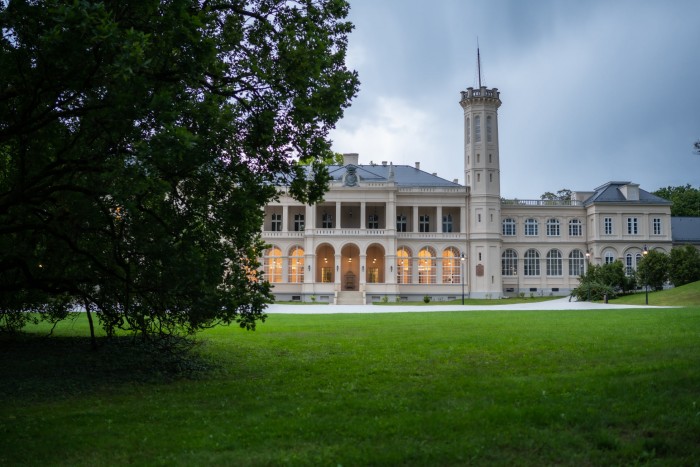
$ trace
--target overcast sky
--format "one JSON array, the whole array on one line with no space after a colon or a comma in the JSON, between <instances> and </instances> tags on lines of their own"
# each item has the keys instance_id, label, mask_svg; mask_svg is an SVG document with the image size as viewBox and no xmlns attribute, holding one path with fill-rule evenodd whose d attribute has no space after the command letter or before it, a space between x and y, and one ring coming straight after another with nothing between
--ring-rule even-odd
<instances>
[{"instance_id":1,"label":"overcast sky","mask_svg":"<svg viewBox=\"0 0 700 467\"><path fill-rule=\"evenodd\" d=\"M562 189L589 191L609 181L632 181L650 192L662 187L690 184L700 188L700 155L693 154L692 143L700 138L700 0L614 0L586 1L564 0L352 0L349 19L356 26L349 40L348 65L359 72L361 90L332 135L335 152L359 152L361 164L383 161L411 165L420 160L422 170L464 183L463 142L463 111L459 104L460 90L478 86L476 53L477 37L480 45L483 85L500 89L499 129L502 197L538 200L542 193Z\"/></svg>"}]
</instances>

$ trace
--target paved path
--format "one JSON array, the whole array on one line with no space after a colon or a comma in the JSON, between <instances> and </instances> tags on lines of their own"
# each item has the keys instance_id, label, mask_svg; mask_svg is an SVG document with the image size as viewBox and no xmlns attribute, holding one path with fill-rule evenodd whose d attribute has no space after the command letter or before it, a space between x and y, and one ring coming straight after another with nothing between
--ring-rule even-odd
<instances>
[{"instance_id":1,"label":"paved path","mask_svg":"<svg viewBox=\"0 0 700 467\"><path fill-rule=\"evenodd\" d=\"M312 305L306 306L302 305L274 304L268 306L267 313L274 314L328 314L351 313L381 313L414 312L468 311L481 310L581 310L647 308L643 305L628 305L596 303L581 301L569 301L568 297L548 301L503 305L433 305L429 306L373 305ZM674 308L672 307L656 307L648 306L648 308Z\"/></svg>"}]
</instances>

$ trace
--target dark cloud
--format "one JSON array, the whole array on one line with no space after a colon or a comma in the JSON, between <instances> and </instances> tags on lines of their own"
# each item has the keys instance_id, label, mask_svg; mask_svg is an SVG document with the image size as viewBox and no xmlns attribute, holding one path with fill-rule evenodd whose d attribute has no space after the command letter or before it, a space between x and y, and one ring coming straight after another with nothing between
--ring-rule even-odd
<instances>
[{"instance_id":1,"label":"dark cloud","mask_svg":"<svg viewBox=\"0 0 700 467\"><path fill-rule=\"evenodd\" d=\"M411 164L421 159L424 169L450 179L457 175L462 181L462 111L458 104L460 90L476 84L476 41L478 35L482 54L482 81L489 87L499 87L503 103L499 114L503 196L527 198L565 187L586 190L616 178L639 182L647 191L669 185L700 184L700 157L692 153L692 142L700 138L700 85L700 66L695 49L700 42L700 30L695 23L700 14L700 2L564 1L389 1L351 0L351 19L357 26L350 39L350 64L358 69L362 83L360 94L335 133L335 149L341 152L360 152L361 161L382 160Z\"/></svg>"}]
</instances>

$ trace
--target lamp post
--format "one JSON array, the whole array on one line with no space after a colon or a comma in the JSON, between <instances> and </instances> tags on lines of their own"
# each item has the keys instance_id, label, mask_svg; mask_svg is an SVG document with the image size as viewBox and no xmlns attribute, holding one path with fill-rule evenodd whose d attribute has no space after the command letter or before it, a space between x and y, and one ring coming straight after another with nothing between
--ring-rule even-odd
<instances>
[{"instance_id":1,"label":"lamp post","mask_svg":"<svg viewBox=\"0 0 700 467\"><path fill-rule=\"evenodd\" d=\"M465 255L463 251L460 256L461 267L461 271L462 299L462 305L464 305L465 297L464 286L465 288L465 273L464 269L465 261Z\"/></svg>"},{"instance_id":2,"label":"lamp post","mask_svg":"<svg viewBox=\"0 0 700 467\"><path fill-rule=\"evenodd\" d=\"M644 276L645 286L645 304L648 305L648 266L645 261L645 272ZM647 245L644 245L643 255L645 259L646 258L648 253Z\"/></svg>"},{"instance_id":3,"label":"lamp post","mask_svg":"<svg viewBox=\"0 0 700 467\"><path fill-rule=\"evenodd\" d=\"M586 256L586 269L585 273L587 273L590 268L590 250L587 249L585 256ZM590 301L590 293L591 285L589 282L587 289L587 301Z\"/></svg>"}]
</instances>

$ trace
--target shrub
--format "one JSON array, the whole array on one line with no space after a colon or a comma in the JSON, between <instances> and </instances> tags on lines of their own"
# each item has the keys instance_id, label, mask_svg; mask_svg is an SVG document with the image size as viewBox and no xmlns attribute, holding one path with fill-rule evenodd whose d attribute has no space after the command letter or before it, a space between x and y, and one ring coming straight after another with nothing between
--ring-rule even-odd
<instances>
[{"instance_id":1,"label":"shrub","mask_svg":"<svg viewBox=\"0 0 700 467\"><path fill-rule=\"evenodd\" d=\"M423 298L424 303L429 303L431 300L431 298L427 295L426 294Z\"/></svg>"}]
</instances>

